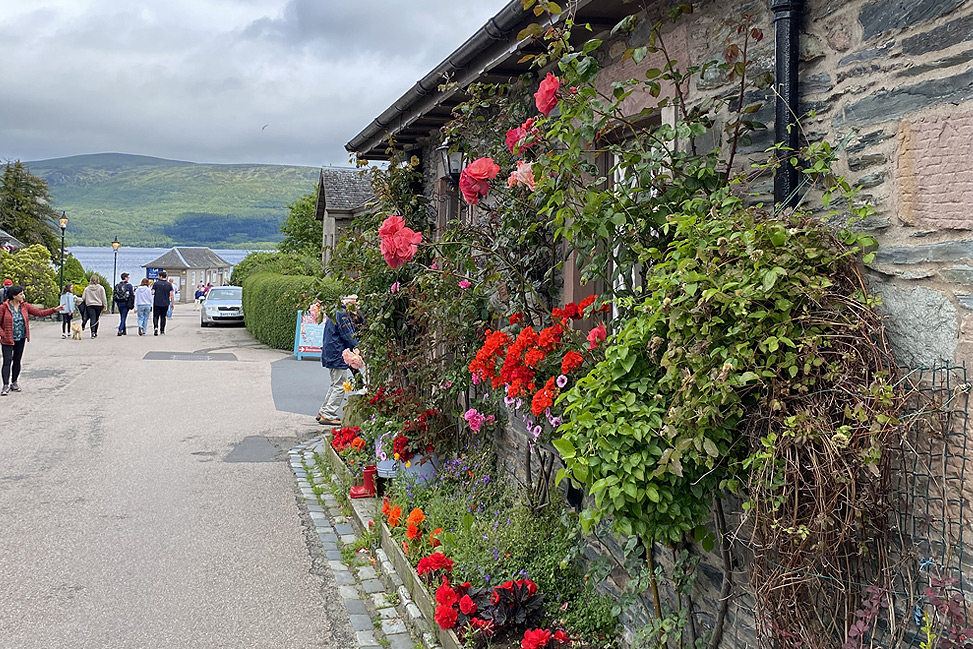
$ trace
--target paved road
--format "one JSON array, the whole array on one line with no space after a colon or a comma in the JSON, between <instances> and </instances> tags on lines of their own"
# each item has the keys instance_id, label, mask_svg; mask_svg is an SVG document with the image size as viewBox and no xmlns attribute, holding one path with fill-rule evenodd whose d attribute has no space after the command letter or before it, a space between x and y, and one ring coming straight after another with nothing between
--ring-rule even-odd
<instances>
[{"instance_id":1,"label":"paved road","mask_svg":"<svg viewBox=\"0 0 973 649\"><path fill-rule=\"evenodd\" d=\"M351 631L329 572L317 569L304 541L310 532L295 499L294 477L286 461L285 451L318 431L309 416L275 410L270 383L271 363L286 356L256 343L243 328L199 328L197 315L186 306L175 315L166 337L138 337L130 316L130 336L114 336L115 316L106 316L99 339L61 340L58 324L34 322L20 382L24 392L0 398L0 649L113 648L325 648L345 646ZM238 360L191 360L193 354L234 354Z\"/></svg>"}]
</instances>

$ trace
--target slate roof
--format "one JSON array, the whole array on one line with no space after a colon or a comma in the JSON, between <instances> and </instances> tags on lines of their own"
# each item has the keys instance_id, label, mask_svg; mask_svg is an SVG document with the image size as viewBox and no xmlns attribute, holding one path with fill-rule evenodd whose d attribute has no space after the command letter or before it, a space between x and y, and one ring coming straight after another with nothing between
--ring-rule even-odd
<instances>
[{"instance_id":1,"label":"slate roof","mask_svg":"<svg viewBox=\"0 0 973 649\"><path fill-rule=\"evenodd\" d=\"M367 173L363 175L359 169L326 167L321 169L319 178L318 197L316 208L316 216L319 220L323 218L324 209L351 211L374 199L374 196Z\"/></svg>"},{"instance_id":2,"label":"slate roof","mask_svg":"<svg viewBox=\"0 0 973 649\"><path fill-rule=\"evenodd\" d=\"M14 237L4 230L0 229L0 246L4 246L17 249L21 249L25 247L25 244Z\"/></svg>"},{"instance_id":3,"label":"slate roof","mask_svg":"<svg viewBox=\"0 0 973 649\"><path fill-rule=\"evenodd\" d=\"M204 268L227 267L232 265L210 249L205 247L175 247L156 259L143 265L144 268Z\"/></svg>"}]
</instances>

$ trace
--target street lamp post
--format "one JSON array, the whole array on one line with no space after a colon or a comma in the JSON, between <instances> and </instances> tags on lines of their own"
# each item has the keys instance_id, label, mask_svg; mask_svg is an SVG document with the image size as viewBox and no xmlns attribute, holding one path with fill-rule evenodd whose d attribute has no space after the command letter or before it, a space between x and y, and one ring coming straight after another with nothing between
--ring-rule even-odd
<instances>
[{"instance_id":1,"label":"street lamp post","mask_svg":"<svg viewBox=\"0 0 973 649\"><path fill-rule=\"evenodd\" d=\"M113 292L116 284L117 262L117 253L120 246L121 245L116 236L114 240L111 244L114 252L113 277L112 288ZM115 311L115 301L113 296L111 307L111 312L114 313Z\"/></svg>"},{"instance_id":2,"label":"street lamp post","mask_svg":"<svg viewBox=\"0 0 973 649\"><path fill-rule=\"evenodd\" d=\"M60 226L62 233L60 265L60 277L59 281L60 285L60 291L63 292L64 284L64 262L65 240L65 233L68 220L65 213L62 209L62 215L59 219Z\"/></svg>"}]
</instances>

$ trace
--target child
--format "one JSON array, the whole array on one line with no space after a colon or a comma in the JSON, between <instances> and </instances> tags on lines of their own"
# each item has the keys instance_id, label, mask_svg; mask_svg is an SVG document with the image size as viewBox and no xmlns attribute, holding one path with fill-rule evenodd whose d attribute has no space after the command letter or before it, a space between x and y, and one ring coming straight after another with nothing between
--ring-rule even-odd
<instances>
[{"instance_id":1,"label":"child","mask_svg":"<svg viewBox=\"0 0 973 649\"><path fill-rule=\"evenodd\" d=\"M73 293L73 285L69 283L64 286L60 299L60 305L64 308L61 312L62 322L62 331L61 338L66 339L71 332L71 325L73 314L75 307L75 297Z\"/></svg>"}]
</instances>

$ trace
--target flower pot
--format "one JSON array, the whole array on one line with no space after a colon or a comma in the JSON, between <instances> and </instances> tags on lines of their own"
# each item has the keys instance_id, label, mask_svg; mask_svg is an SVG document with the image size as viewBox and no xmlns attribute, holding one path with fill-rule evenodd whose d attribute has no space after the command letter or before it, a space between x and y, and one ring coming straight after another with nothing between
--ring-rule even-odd
<instances>
[{"instance_id":1,"label":"flower pot","mask_svg":"<svg viewBox=\"0 0 973 649\"><path fill-rule=\"evenodd\" d=\"M407 476L423 484L429 482L434 479L438 471L439 462L437 456L433 455L428 456L416 454L408 464L394 460L386 460L377 462L377 475L381 478L394 478L400 475Z\"/></svg>"}]
</instances>

